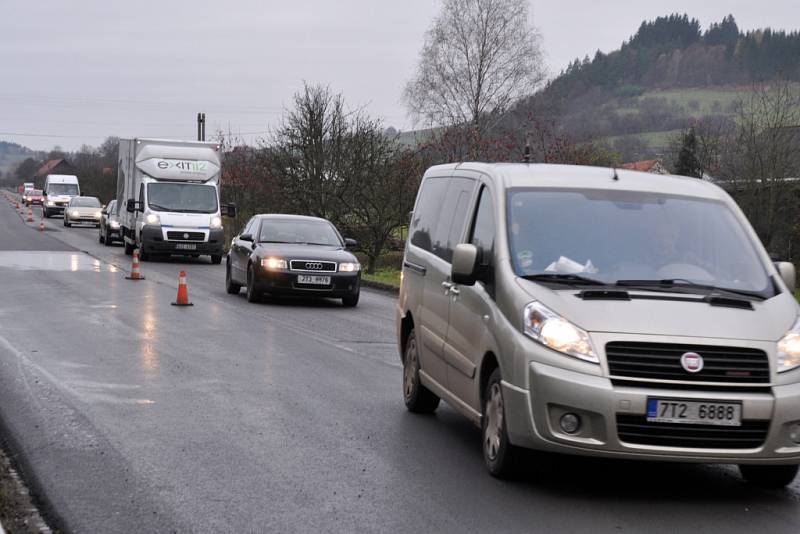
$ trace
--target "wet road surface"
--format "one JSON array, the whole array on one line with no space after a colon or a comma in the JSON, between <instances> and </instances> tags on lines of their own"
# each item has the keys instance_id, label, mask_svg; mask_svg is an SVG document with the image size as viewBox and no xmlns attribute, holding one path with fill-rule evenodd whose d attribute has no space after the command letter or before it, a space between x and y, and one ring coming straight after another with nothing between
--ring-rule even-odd
<instances>
[{"instance_id":1,"label":"wet road surface","mask_svg":"<svg viewBox=\"0 0 800 534\"><path fill-rule=\"evenodd\" d=\"M229 532L304 531L367 532L406 531L439 532L507 531L530 532L800 532L800 482L787 491L763 491L746 485L730 467L619 462L532 454L516 481L504 482L490 478L483 469L478 430L445 405L430 417L408 414L402 405L400 364L394 344L394 297L364 289L358 309L344 309L338 301L283 300L254 305L224 292L224 265L210 265L207 260L142 262L143 282L123 279L131 263L121 247L99 245L95 228L63 228L60 219L49 219L42 234L24 220L0 197L0 429L30 479L67 532ZM178 270L187 270L192 308L174 308Z\"/></svg>"}]
</instances>

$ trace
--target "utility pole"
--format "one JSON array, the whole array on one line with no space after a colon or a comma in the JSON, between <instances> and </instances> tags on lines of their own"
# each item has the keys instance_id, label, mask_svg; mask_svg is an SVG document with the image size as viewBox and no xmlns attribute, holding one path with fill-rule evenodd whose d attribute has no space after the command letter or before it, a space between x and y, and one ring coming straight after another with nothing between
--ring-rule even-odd
<instances>
[{"instance_id":1,"label":"utility pole","mask_svg":"<svg viewBox=\"0 0 800 534\"><path fill-rule=\"evenodd\" d=\"M205 122L206 120L205 113L197 113L197 141L205 141Z\"/></svg>"}]
</instances>

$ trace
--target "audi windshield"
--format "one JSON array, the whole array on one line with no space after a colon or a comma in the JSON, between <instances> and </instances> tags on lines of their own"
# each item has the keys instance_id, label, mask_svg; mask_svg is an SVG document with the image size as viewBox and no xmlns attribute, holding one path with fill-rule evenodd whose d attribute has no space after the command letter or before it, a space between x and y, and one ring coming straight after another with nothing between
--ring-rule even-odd
<instances>
[{"instance_id":1,"label":"audi windshield","mask_svg":"<svg viewBox=\"0 0 800 534\"><path fill-rule=\"evenodd\" d=\"M333 246L339 247L343 245L338 233L331 224L325 221L272 220L263 220L259 236L259 242L272 243L288 243Z\"/></svg>"},{"instance_id":2,"label":"audi windshield","mask_svg":"<svg viewBox=\"0 0 800 534\"><path fill-rule=\"evenodd\" d=\"M751 239L735 215L725 204L709 199L645 192L560 189L514 189L509 191L507 200L508 236L514 270L518 275L534 279L596 281L606 284L676 282L758 293L763 296L772 296L772 285Z\"/></svg>"}]
</instances>

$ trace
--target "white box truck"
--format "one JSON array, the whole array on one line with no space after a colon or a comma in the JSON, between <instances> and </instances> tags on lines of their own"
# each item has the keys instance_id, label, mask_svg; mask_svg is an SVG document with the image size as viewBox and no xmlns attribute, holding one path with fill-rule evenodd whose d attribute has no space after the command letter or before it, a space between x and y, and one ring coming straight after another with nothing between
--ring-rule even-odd
<instances>
[{"instance_id":1,"label":"white box truck","mask_svg":"<svg viewBox=\"0 0 800 534\"><path fill-rule=\"evenodd\" d=\"M51 174L46 176L45 183L43 190L43 205L44 215L46 218L54 215L62 215L66 207L72 198L80 195L80 189L78 177L74 175L63 175Z\"/></svg>"},{"instance_id":2,"label":"white box truck","mask_svg":"<svg viewBox=\"0 0 800 534\"><path fill-rule=\"evenodd\" d=\"M137 248L143 261L157 255L180 255L189 256L210 255L212 263L220 264L224 251L223 215L235 216L235 206L220 206L219 193L221 164L218 144L210 142L165 140L137 138L133 139L120 139L116 206L127 255Z\"/></svg>"}]
</instances>

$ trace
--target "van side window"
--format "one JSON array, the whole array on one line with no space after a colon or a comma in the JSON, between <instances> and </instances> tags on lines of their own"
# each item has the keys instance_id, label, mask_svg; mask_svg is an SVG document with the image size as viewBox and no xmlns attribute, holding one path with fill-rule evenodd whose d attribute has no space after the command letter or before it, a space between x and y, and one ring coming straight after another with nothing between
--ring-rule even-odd
<instances>
[{"instance_id":1,"label":"van side window","mask_svg":"<svg viewBox=\"0 0 800 534\"><path fill-rule=\"evenodd\" d=\"M475 215L470 238L470 243L476 246L479 252L479 260L482 265L487 266L491 264L496 231L491 193L487 187L483 187L481 191L477 209Z\"/></svg>"},{"instance_id":2,"label":"van side window","mask_svg":"<svg viewBox=\"0 0 800 534\"><path fill-rule=\"evenodd\" d=\"M431 253L432 250L432 233L437 223L449 181L447 178L430 178L423 181L416 206L412 216L410 243Z\"/></svg>"},{"instance_id":3,"label":"van side window","mask_svg":"<svg viewBox=\"0 0 800 534\"><path fill-rule=\"evenodd\" d=\"M475 181L467 178L451 178L445 197L444 203L439 205L440 213L439 221L433 234L433 253L449 263L452 259L453 250L460 240L466 226L470 202L475 186Z\"/></svg>"}]
</instances>

